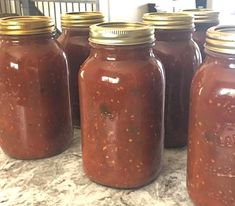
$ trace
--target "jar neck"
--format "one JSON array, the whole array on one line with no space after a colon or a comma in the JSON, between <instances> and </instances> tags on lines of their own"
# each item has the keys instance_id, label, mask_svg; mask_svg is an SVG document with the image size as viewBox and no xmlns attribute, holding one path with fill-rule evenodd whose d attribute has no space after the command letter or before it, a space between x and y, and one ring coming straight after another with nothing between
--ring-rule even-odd
<instances>
[{"instance_id":1,"label":"jar neck","mask_svg":"<svg viewBox=\"0 0 235 206\"><path fill-rule=\"evenodd\" d=\"M215 26L219 24L219 22L213 22L211 23L195 23L195 27L196 31L205 31L211 27Z\"/></svg>"},{"instance_id":2,"label":"jar neck","mask_svg":"<svg viewBox=\"0 0 235 206\"><path fill-rule=\"evenodd\" d=\"M5 40L15 42L19 41L22 42L26 41L26 42L38 40L48 40L55 39L55 33L47 33L45 34L29 35L0 35L0 39L4 41Z\"/></svg>"},{"instance_id":3,"label":"jar neck","mask_svg":"<svg viewBox=\"0 0 235 206\"><path fill-rule=\"evenodd\" d=\"M181 30L167 30L155 29L155 35L156 41L180 41L191 40L192 38L193 29Z\"/></svg>"},{"instance_id":4,"label":"jar neck","mask_svg":"<svg viewBox=\"0 0 235 206\"><path fill-rule=\"evenodd\" d=\"M96 56L94 57L103 59L112 60L122 60L139 59L137 60L146 59L154 56L152 50L153 44L130 45L117 46L105 45L100 45L92 43L90 43L91 47L91 56Z\"/></svg>"},{"instance_id":5,"label":"jar neck","mask_svg":"<svg viewBox=\"0 0 235 206\"><path fill-rule=\"evenodd\" d=\"M216 59L218 61L223 62L227 61L225 62L231 62L235 63L235 54L225 54L211 51L207 49L205 49L206 56L206 60Z\"/></svg>"},{"instance_id":6,"label":"jar neck","mask_svg":"<svg viewBox=\"0 0 235 206\"><path fill-rule=\"evenodd\" d=\"M74 36L87 36L88 38L89 34L89 28L64 28L66 27L62 28L62 35L73 37Z\"/></svg>"}]
</instances>

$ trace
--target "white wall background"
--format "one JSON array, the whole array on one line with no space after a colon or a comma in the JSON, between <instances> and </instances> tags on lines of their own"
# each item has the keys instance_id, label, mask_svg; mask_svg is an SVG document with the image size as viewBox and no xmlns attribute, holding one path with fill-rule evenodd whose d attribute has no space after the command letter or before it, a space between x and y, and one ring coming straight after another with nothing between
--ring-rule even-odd
<instances>
[{"instance_id":1,"label":"white wall background","mask_svg":"<svg viewBox=\"0 0 235 206\"><path fill-rule=\"evenodd\" d=\"M100 0L100 7L101 11L105 14L106 18L106 20L113 21L141 21L142 19L143 14L147 12L147 9L146 4L149 3L156 3L158 9L165 11L173 11L173 5L175 8L175 10L177 10L189 8L195 8L195 0L175 0L177 1L169 0Z\"/></svg>"},{"instance_id":2,"label":"white wall background","mask_svg":"<svg viewBox=\"0 0 235 206\"><path fill-rule=\"evenodd\" d=\"M157 8L164 11L170 11L168 12L174 11L178 11L184 9L191 9L195 8L196 4L195 6L195 0L174 0L176 1L172 0L157 0L156 2L155 0Z\"/></svg>"},{"instance_id":3,"label":"white wall background","mask_svg":"<svg viewBox=\"0 0 235 206\"><path fill-rule=\"evenodd\" d=\"M221 13L220 16L220 24L230 24L235 25L235 1L233 0L222 0L224 1L218 0L208 0L208 8L210 8L219 11Z\"/></svg>"}]
</instances>

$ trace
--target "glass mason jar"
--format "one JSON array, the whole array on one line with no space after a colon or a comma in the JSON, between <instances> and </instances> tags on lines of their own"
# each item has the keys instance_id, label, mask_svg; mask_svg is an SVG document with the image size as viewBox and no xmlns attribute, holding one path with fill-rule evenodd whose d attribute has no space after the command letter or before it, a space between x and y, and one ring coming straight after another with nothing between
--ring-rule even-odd
<instances>
[{"instance_id":1,"label":"glass mason jar","mask_svg":"<svg viewBox=\"0 0 235 206\"><path fill-rule=\"evenodd\" d=\"M155 31L156 43L154 49L154 53L160 60L163 64L166 77L166 90L165 113L165 148L183 147L187 144L188 130L188 121L189 99L191 81L194 74L195 70L201 62L201 58L199 49L195 42L192 40L193 24L193 17L187 14L177 13L146 13L143 18L145 23L155 26Z\"/></svg>"},{"instance_id":2,"label":"glass mason jar","mask_svg":"<svg viewBox=\"0 0 235 206\"><path fill-rule=\"evenodd\" d=\"M205 50L207 55L203 63L195 75L192 83L191 94L190 114L189 135L188 158L188 167L187 184L189 194L196 206L235 206L235 80L235 26L219 26L208 29Z\"/></svg>"},{"instance_id":3,"label":"glass mason jar","mask_svg":"<svg viewBox=\"0 0 235 206\"><path fill-rule=\"evenodd\" d=\"M195 30L193 34L193 38L194 40L198 45L200 49L202 56L202 60L204 60L206 55L205 54L204 49L204 45L206 41L206 32L208 28L215 26L219 24L219 12L213 11L214 10L202 9L191 9L189 10L184 10L184 12L195 15L194 16Z\"/></svg>"},{"instance_id":4,"label":"glass mason jar","mask_svg":"<svg viewBox=\"0 0 235 206\"><path fill-rule=\"evenodd\" d=\"M162 166L164 97L165 82L164 75L161 63L154 56L152 50L152 45L154 41L154 29L148 26L140 23L117 23L107 23L91 26L90 39L92 48L91 53L87 61L81 66L79 81L81 116L81 128L83 161L85 173L91 180L100 184L117 188L134 188L142 186L150 182L156 178Z\"/></svg>"},{"instance_id":5,"label":"glass mason jar","mask_svg":"<svg viewBox=\"0 0 235 206\"><path fill-rule=\"evenodd\" d=\"M66 54L68 61L69 69L70 91L71 102L72 110L72 121L74 127L80 127L80 116L79 105L78 82L78 74L80 67L87 58L89 56L90 48L88 40L89 36L89 26L93 24L100 23L104 21L103 16L100 12L78 12L74 13L69 13L62 15L61 24L62 22L62 33L58 39L59 42L62 46Z\"/></svg>"},{"instance_id":6,"label":"glass mason jar","mask_svg":"<svg viewBox=\"0 0 235 206\"><path fill-rule=\"evenodd\" d=\"M4 152L11 157L21 159L34 159L48 157L62 152L68 147L72 139L72 130L68 83L68 74L67 61L62 50L53 36L55 30L53 21L47 17L28 16L26 17L12 17L6 18L0 21L0 100L0 145Z\"/></svg>"}]
</instances>

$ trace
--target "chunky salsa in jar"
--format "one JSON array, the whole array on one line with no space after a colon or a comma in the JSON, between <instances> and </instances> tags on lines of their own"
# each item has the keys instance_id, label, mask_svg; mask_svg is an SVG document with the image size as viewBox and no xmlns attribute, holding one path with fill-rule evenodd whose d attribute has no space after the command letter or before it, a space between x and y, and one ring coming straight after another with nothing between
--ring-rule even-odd
<instances>
[{"instance_id":1,"label":"chunky salsa in jar","mask_svg":"<svg viewBox=\"0 0 235 206\"><path fill-rule=\"evenodd\" d=\"M204 45L206 41L206 32L208 28L215 26L219 24L219 12L207 9L191 9L189 10L184 10L184 12L191 14L195 15L194 16L195 32L194 30L193 37L194 41L197 43L200 49L202 56L202 60L204 60L206 55L204 51Z\"/></svg>"},{"instance_id":2,"label":"chunky salsa in jar","mask_svg":"<svg viewBox=\"0 0 235 206\"><path fill-rule=\"evenodd\" d=\"M54 27L53 21L47 17L28 16L26 17L11 17L0 20L0 145L4 152L11 157L22 159L32 159L48 157L62 152L68 147L72 139L72 129L69 96L67 62L64 54L57 42L53 37Z\"/></svg>"},{"instance_id":3,"label":"chunky salsa in jar","mask_svg":"<svg viewBox=\"0 0 235 206\"><path fill-rule=\"evenodd\" d=\"M235 26L219 26L210 28L207 33L206 46L206 58L194 77L191 90L190 120L189 129L188 164L188 173L187 184L189 194L196 206L235 206Z\"/></svg>"},{"instance_id":4,"label":"chunky salsa in jar","mask_svg":"<svg viewBox=\"0 0 235 206\"><path fill-rule=\"evenodd\" d=\"M70 89L70 93L72 109L72 118L74 127L80 127L80 116L79 105L78 82L78 72L82 64L88 57L90 52L90 48L88 40L89 36L89 26L93 24L100 23L104 21L103 16L100 12L77 12L73 13L69 13L62 15L61 24L62 22L62 33L58 39L58 40L63 47L66 54L68 60L69 70Z\"/></svg>"},{"instance_id":5,"label":"chunky salsa in jar","mask_svg":"<svg viewBox=\"0 0 235 206\"><path fill-rule=\"evenodd\" d=\"M192 16L180 13L146 13L143 18L145 23L155 26L155 31L156 43L154 49L154 53L160 60L163 63L166 77L166 90L165 113L165 148L182 147L187 144L188 130L188 121L189 99L190 87L192 78L196 69L201 62L200 52L197 45L192 39L192 34L194 26Z\"/></svg>"},{"instance_id":6,"label":"chunky salsa in jar","mask_svg":"<svg viewBox=\"0 0 235 206\"><path fill-rule=\"evenodd\" d=\"M154 29L148 26L140 23L117 23L107 23L91 26L90 42L92 47L91 54L80 70L79 82L81 113L81 128L83 161L85 172L92 181L108 186L119 188L134 188L142 186L150 182L156 178L162 166L163 138L163 120L165 79L161 63L154 56L152 50L152 45L154 41Z\"/></svg>"}]
</instances>

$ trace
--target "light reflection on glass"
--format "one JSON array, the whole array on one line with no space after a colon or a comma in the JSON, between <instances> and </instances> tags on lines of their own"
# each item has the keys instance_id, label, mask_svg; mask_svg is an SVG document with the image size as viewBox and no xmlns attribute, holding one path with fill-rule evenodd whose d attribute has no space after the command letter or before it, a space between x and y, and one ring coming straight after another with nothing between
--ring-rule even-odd
<instances>
[{"instance_id":1,"label":"light reflection on glass","mask_svg":"<svg viewBox=\"0 0 235 206\"><path fill-rule=\"evenodd\" d=\"M231 63L233 64L229 64L229 68L231 69L235 69L235 64Z\"/></svg>"},{"instance_id":2,"label":"light reflection on glass","mask_svg":"<svg viewBox=\"0 0 235 206\"><path fill-rule=\"evenodd\" d=\"M83 80L84 78L84 70L83 72L82 70L80 75Z\"/></svg>"},{"instance_id":3,"label":"light reflection on glass","mask_svg":"<svg viewBox=\"0 0 235 206\"><path fill-rule=\"evenodd\" d=\"M114 61L117 59L114 57L107 57L107 60Z\"/></svg>"},{"instance_id":4,"label":"light reflection on glass","mask_svg":"<svg viewBox=\"0 0 235 206\"><path fill-rule=\"evenodd\" d=\"M13 70L14 69L18 70L19 69L19 65L16 63L10 62L10 66Z\"/></svg>"},{"instance_id":5,"label":"light reflection on glass","mask_svg":"<svg viewBox=\"0 0 235 206\"><path fill-rule=\"evenodd\" d=\"M101 80L105 82L108 82L114 84L118 84L120 79L118 77L114 78L105 76L102 76Z\"/></svg>"},{"instance_id":6,"label":"light reflection on glass","mask_svg":"<svg viewBox=\"0 0 235 206\"><path fill-rule=\"evenodd\" d=\"M224 88L220 90L219 93L221 95L225 95L233 97L235 97L235 89L228 88Z\"/></svg>"},{"instance_id":7,"label":"light reflection on glass","mask_svg":"<svg viewBox=\"0 0 235 206\"><path fill-rule=\"evenodd\" d=\"M203 88L204 87L200 88L199 93L199 97L201 95Z\"/></svg>"}]
</instances>

